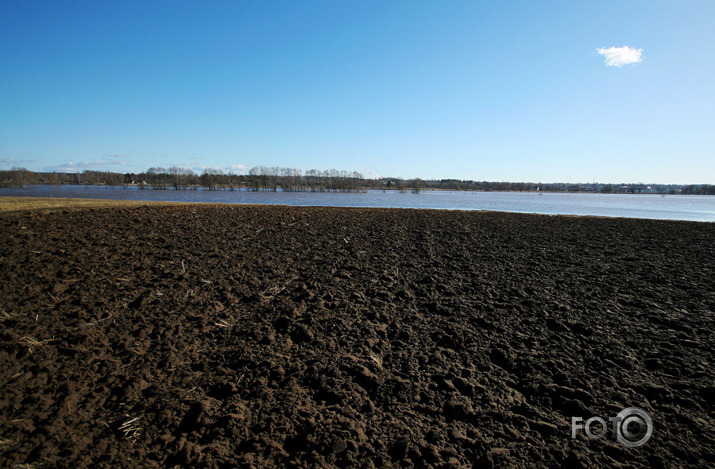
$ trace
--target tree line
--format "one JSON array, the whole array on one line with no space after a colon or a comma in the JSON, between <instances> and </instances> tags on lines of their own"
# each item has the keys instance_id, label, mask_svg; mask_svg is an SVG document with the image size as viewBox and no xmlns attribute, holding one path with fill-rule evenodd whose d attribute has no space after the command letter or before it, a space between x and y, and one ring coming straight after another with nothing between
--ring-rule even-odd
<instances>
[{"instance_id":1,"label":"tree line","mask_svg":"<svg viewBox=\"0 0 715 469\"><path fill-rule=\"evenodd\" d=\"M362 174L357 172L339 171L334 169L323 171L314 169L304 172L294 168L272 167L259 166L250 169L247 175L240 175L212 168L206 169L199 175L189 169L177 167L163 168L151 168L145 173L125 175L125 184L137 184L141 186L150 186L155 189L165 189L170 187L176 190L194 189L200 187L209 190L227 190L246 189L256 191L310 191L355 192L364 190L364 178Z\"/></svg>"},{"instance_id":2,"label":"tree line","mask_svg":"<svg viewBox=\"0 0 715 469\"><path fill-rule=\"evenodd\" d=\"M248 174L241 175L214 168L205 168L200 175L188 168L174 166L167 168L153 167L142 173L120 173L86 170L80 173L46 172L32 172L22 168L16 168L6 171L0 171L0 185L7 187L24 187L31 184L65 184L137 186L141 189L168 190L195 190L201 188L208 190L232 190L241 189L257 191L276 191L353 192L364 191L366 186L364 176L358 172L341 171L333 169L323 171L315 169L304 171L292 168L258 166L249 170Z\"/></svg>"},{"instance_id":3,"label":"tree line","mask_svg":"<svg viewBox=\"0 0 715 469\"><path fill-rule=\"evenodd\" d=\"M367 179L357 171L322 170L312 169L307 171L291 168L257 166L250 169L247 174L237 174L213 168L204 169L200 174L186 167L172 166L168 168L153 167L144 172L136 173L121 173L88 170L73 173L57 172L33 172L23 168L0 171L0 187L22 187L33 184L67 184L127 186L134 185L141 189L208 190L295 191L328 192L358 192L368 190L391 190L418 193L424 190L504 191L521 192L582 192L605 193L637 193L715 195L715 185L706 184L692 185L654 184L648 185L640 183L617 184L583 183L578 184L480 181L449 179L433 180L390 178L379 178Z\"/></svg>"}]
</instances>

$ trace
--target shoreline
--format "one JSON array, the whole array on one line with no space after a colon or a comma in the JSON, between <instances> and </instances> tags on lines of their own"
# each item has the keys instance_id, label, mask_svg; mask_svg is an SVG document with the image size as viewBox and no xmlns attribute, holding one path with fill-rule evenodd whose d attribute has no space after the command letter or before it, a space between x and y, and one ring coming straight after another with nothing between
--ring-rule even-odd
<instances>
[{"instance_id":1,"label":"shoreline","mask_svg":"<svg viewBox=\"0 0 715 469\"><path fill-rule=\"evenodd\" d=\"M258 204L227 202L193 202L171 201L137 200L86 198L45 197L32 197L0 196L0 213L34 210L43 211L88 209L147 207L153 206L164 207L193 205L208 207L214 206L223 207L267 207L324 208L366 210L405 210L450 212L512 214L555 217L635 220L713 224L715 221L699 220L664 219L630 217L622 216L565 214L559 214L532 212L513 212L484 209L472 210L457 208L424 208L402 207L351 207L315 205Z\"/></svg>"},{"instance_id":2,"label":"shoreline","mask_svg":"<svg viewBox=\"0 0 715 469\"><path fill-rule=\"evenodd\" d=\"M169 186L155 189L150 183L144 185L135 183L119 184L56 184L43 183L41 184L29 184L23 187L11 186L0 186L1 188L21 190L32 186L65 187L106 187L127 189L132 188L150 191L177 191L181 192L188 191L225 192L268 192L323 193L335 193L358 194L368 192L414 193L415 188L406 188L402 190L393 188L362 187L356 190L343 191L302 189L298 190L272 190L264 189L256 191L249 186L221 187L214 189L208 189L203 186L187 186L179 189ZM516 190L454 188L420 187L417 192L463 192L486 193L510 193L533 194L565 194L620 195L680 196L710 196L714 194L696 194L676 192L656 192L644 190L640 191L621 191L605 192L594 190Z\"/></svg>"},{"instance_id":3,"label":"shoreline","mask_svg":"<svg viewBox=\"0 0 715 469\"><path fill-rule=\"evenodd\" d=\"M115 199L79 198L47 197L30 197L0 196L0 213L30 210L50 210L77 209L116 208L125 208L145 206L159 206L186 205L192 203L178 202L148 201L135 201Z\"/></svg>"}]
</instances>

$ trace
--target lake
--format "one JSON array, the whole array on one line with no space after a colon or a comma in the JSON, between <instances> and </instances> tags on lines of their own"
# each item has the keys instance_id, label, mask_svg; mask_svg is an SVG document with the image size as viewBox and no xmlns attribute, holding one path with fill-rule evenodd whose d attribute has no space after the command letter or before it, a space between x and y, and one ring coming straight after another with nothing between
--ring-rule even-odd
<instances>
[{"instance_id":1,"label":"lake","mask_svg":"<svg viewBox=\"0 0 715 469\"><path fill-rule=\"evenodd\" d=\"M37 185L24 188L0 188L0 196L55 197L84 198L241 204L275 204L302 206L373 207L463 210L483 210L528 213L642 218L715 222L715 196L631 194L551 193L523 192L424 191L418 194L389 191L369 191L365 193L258 192L242 190L228 191L186 190L141 190L135 186L115 186Z\"/></svg>"}]
</instances>

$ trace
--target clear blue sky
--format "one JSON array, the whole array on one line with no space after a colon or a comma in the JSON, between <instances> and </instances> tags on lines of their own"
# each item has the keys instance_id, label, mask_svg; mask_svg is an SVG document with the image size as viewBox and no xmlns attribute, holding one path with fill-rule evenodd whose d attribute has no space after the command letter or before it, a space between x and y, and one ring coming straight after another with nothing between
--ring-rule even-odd
<instances>
[{"instance_id":1,"label":"clear blue sky","mask_svg":"<svg viewBox=\"0 0 715 469\"><path fill-rule=\"evenodd\" d=\"M238 172L256 165L355 170L369 175L547 182L715 183L715 1L426 1L420 0L236 1L53 1L1 0L0 5L0 170L16 166L36 170L105 170L136 173L153 166L217 167ZM608 48L625 46L641 61L606 65Z\"/></svg>"}]
</instances>

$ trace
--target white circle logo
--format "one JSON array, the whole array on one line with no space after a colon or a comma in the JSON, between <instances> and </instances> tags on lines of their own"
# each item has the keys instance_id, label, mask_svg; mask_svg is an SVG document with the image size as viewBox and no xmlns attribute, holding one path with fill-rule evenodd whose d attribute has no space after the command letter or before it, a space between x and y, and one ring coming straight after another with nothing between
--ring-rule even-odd
<instances>
[{"instance_id":1,"label":"white circle logo","mask_svg":"<svg viewBox=\"0 0 715 469\"><path fill-rule=\"evenodd\" d=\"M634 407L630 407L623 410L614 418L612 418L614 429L618 442L625 446L633 448L641 446L647 442L651 438L653 431L653 423L648 413L641 409Z\"/></svg>"}]
</instances>

